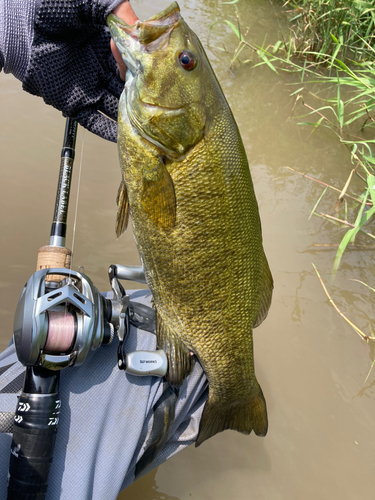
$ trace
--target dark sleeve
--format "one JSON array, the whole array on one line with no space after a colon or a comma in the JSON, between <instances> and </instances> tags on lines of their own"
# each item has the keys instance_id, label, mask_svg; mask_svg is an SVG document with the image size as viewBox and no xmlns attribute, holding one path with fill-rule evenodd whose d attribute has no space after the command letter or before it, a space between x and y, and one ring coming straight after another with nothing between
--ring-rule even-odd
<instances>
[{"instance_id":1,"label":"dark sleeve","mask_svg":"<svg viewBox=\"0 0 375 500\"><path fill-rule=\"evenodd\" d=\"M5 73L11 73L17 78L22 81L26 71L29 59L33 37L33 29L37 0L0 0L0 71L3 69Z\"/></svg>"}]
</instances>

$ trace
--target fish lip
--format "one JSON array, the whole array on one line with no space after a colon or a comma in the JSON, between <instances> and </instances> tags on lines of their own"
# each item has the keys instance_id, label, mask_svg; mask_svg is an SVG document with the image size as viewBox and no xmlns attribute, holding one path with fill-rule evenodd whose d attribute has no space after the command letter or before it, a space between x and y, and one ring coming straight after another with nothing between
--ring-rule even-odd
<instances>
[{"instance_id":1,"label":"fish lip","mask_svg":"<svg viewBox=\"0 0 375 500\"><path fill-rule=\"evenodd\" d=\"M144 21L143 22L139 20L133 25L129 25L122 19L111 13L107 18L107 24L111 30L111 24L116 24L122 27L123 30L129 35L135 37L137 36L135 32L138 28L145 24L156 25L160 25L171 26L177 23L180 18L181 18L179 6L177 2L173 2L171 5L164 10Z\"/></svg>"},{"instance_id":2,"label":"fish lip","mask_svg":"<svg viewBox=\"0 0 375 500\"><path fill-rule=\"evenodd\" d=\"M124 33L126 33L126 35L138 40L135 33L136 27L139 22L138 20L136 24L132 25L127 24L125 21L113 14L110 14L107 18L106 23L109 28L111 35L114 39L123 37Z\"/></svg>"},{"instance_id":3,"label":"fish lip","mask_svg":"<svg viewBox=\"0 0 375 500\"><path fill-rule=\"evenodd\" d=\"M180 17L180 9L178 3L175 1L162 11L151 17L146 21L144 22L155 21L159 21L166 20L164 21L172 20L173 16L173 14L177 13L177 17Z\"/></svg>"}]
</instances>

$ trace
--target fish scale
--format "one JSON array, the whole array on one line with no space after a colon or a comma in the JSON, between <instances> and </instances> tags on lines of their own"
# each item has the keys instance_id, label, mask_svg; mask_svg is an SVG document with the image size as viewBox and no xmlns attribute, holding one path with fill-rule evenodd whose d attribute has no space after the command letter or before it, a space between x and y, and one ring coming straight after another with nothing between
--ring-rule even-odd
<instances>
[{"instance_id":1,"label":"fish scale","mask_svg":"<svg viewBox=\"0 0 375 500\"><path fill-rule=\"evenodd\" d=\"M209 396L203 412L196 446L220 431L232 429L248 434L253 430L259 435L266 435L268 425L265 399L254 373L252 329L265 318L271 301L273 281L263 249L260 219L246 155L236 123L199 40L181 17L178 5L174 3L167 9L149 20L131 27L112 15L109 19L110 32L128 67L137 69L130 76L120 100L118 145L123 177L118 200L128 200L129 204L120 202L118 221L127 220L123 212L129 209L135 238L155 305L158 345L166 351L169 362L169 382L179 387L192 368L191 350L202 365L209 381ZM186 71L181 61L193 62ZM126 227L118 222L117 233Z\"/></svg>"}]
</instances>

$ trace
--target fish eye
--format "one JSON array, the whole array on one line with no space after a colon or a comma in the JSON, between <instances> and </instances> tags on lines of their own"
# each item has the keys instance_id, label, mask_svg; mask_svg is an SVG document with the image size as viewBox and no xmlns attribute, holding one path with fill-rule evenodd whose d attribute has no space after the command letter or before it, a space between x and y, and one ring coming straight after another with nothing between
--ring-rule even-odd
<instances>
[{"instance_id":1,"label":"fish eye","mask_svg":"<svg viewBox=\"0 0 375 500\"><path fill-rule=\"evenodd\" d=\"M178 58L179 62L183 69L190 71L196 67L197 62L196 58L194 54L186 50L183 50L178 56Z\"/></svg>"}]
</instances>

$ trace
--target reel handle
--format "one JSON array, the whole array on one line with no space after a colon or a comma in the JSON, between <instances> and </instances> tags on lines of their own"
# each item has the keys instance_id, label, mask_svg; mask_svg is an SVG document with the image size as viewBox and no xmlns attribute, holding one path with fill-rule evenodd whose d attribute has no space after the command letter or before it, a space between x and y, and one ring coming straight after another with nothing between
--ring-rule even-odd
<instances>
[{"instance_id":1,"label":"reel handle","mask_svg":"<svg viewBox=\"0 0 375 500\"><path fill-rule=\"evenodd\" d=\"M138 376L151 376L163 377L167 374L168 368L168 362L166 354L163 350L157 350L155 351L135 351L125 354L125 358L124 367L120 367L120 369L124 368L127 373Z\"/></svg>"}]
</instances>

